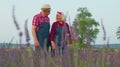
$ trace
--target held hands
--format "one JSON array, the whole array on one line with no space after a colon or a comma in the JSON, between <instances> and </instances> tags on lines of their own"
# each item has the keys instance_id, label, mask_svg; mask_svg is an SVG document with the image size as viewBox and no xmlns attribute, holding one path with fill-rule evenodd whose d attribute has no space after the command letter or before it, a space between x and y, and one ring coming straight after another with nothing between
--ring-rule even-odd
<instances>
[{"instance_id":1,"label":"held hands","mask_svg":"<svg viewBox=\"0 0 120 67\"><path fill-rule=\"evenodd\" d=\"M39 40L34 40L34 44L36 47L40 46L40 45L38 41Z\"/></svg>"},{"instance_id":2,"label":"held hands","mask_svg":"<svg viewBox=\"0 0 120 67\"><path fill-rule=\"evenodd\" d=\"M51 45L53 50L57 50L55 49L57 48L55 43L52 41L51 40Z\"/></svg>"}]
</instances>

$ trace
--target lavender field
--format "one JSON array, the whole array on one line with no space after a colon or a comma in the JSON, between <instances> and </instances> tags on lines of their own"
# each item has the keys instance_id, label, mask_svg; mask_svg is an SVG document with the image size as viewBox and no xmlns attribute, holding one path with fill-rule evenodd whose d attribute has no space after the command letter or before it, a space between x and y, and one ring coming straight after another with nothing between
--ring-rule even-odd
<instances>
[{"instance_id":1,"label":"lavender field","mask_svg":"<svg viewBox=\"0 0 120 67\"><path fill-rule=\"evenodd\" d=\"M120 65L120 49L114 49L106 48L96 49L91 47L87 48L79 48L76 46L71 47L71 48L66 47L64 54L58 55L57 50L56 51L55 56L51 56L50 52L48 52L45 50L41 50L39 54L39 52L35 52L34 48L30 47L14 47L8 46L10 47L0 47L0 67L119 67Z\"/></svg>"}]
</instances>

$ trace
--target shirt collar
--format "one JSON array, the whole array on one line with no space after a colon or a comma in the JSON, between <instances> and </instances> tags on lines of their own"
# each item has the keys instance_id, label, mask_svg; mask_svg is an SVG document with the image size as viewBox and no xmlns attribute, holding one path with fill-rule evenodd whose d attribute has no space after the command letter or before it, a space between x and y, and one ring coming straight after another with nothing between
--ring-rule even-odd
<instances>
[{"instance_id":1,"label":"shirt collar","mask_svg":"<svg viewBox=\"0 0 120 67\"><path fill-rule=\"evenodd\" d=\"M40 12L40 17L44 18L48 18L48 16L42 16L42 12Z\"/></svg>"},{"instance_id":2,"label":"shirt collar","mask_svg":"<svg viewBox=\"0 0 120 67\"><path fill-rule=\"evenodd\" d=\"M63 23L61 23L58 21L56 22L60 25L64 25L65 22L63 20Z\"/></svg>"}]
</instances>

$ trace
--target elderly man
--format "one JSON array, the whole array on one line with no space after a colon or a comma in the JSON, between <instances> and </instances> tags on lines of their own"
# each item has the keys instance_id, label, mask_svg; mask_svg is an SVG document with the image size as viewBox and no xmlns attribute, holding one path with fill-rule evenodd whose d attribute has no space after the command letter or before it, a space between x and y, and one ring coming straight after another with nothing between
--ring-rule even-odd
<instances>
[{"instance_id":1,"label":"elderly man","mask_svg":"<svg viewBox=\"0 0 120 67\"><path fill-rule=\"evenodd\" d=\"M34 16L32 23L32 34L34 41L35 49L40 49L41 46L41 48L48 47L49 37L50 21L50 20L48 16L50 13L51 8L49 4L43 4L41 8L41 12L38 14Z\"/></svg>"},{"instance_id":2,"label":"elderly man","mask_svg":"<svg viewBox=\"0 0 120 67\"><path fill-rule=\"evenodd\" d=\"M32 23L32 34L34 41L35 49L35 53L34 57L35 55L33 62L34 60L34 67L40 67L40 63L39 65L40 61L39 59L40 51L44 49L44 47L47 47L48 49L49 43L49 34L50 24L50 20L48 16L50 13L50 11L51 9L49 4L43 4L41 8L41 12L38 14L34 16Z\"/></svg>"}]
</instances>

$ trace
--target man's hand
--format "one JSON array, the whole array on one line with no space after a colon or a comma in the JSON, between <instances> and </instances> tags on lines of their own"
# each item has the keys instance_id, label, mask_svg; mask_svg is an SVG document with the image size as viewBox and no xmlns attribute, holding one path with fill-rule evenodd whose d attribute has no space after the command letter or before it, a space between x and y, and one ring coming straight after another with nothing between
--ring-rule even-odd
<instances>
[{"instance_id":1,"label":"man's hand","mask_svg":"<svg viewBox=\"0 0 120 67\"><path fill-rule=\"evenodd\" d=\"M38 41L39 40L34 40L34 44L36 47L40 46L40 45Z\"/></svg>"},{"instance_id":2,"label":"man's hand","mask_svg":"<svg viewBox=\"0 0 120 67\"><path fill-rule=\"evenodd\" d=\"M56 46L54 42L52 41L51 40L51 45L53 50L56 50Z\"/></svg>"},{"instance_id":3,"label":"man's hand","mask_svg":"<svg viewBox=\"0 0 120 67\"><path fill-rule=\"evenodd\" d=\"M34 41L34 45L36 46L40 46L38 39L37 41L36 32L36 26L32 25L32 34Z\"/></svg>"}]
</instances>

